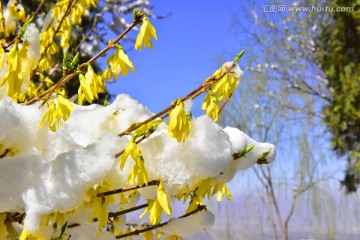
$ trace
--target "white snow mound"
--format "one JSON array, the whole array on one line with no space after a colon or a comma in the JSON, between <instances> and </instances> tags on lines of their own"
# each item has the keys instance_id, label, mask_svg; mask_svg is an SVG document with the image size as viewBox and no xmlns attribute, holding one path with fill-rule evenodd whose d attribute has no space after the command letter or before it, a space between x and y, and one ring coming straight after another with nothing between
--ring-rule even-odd
<instances>
[{"instance_id":1,"label":"white snow mound","mask_svg":"<svg viewBox=\"0 0 360 240\"><path fill-rule=\"evenodd\" d=\"M127 181L134 162L129 156L123 170L119 170L119 160L113 157L124 148L130 139L129 135L120 138L116 135L129 127L132 123L142 121L154 115L148 109L126 94L118 96L112 104L106 107L98 105L84 106L76 106L69 120L62 123L62 127L55 132L51 132L45 124L39 128L39 123L46 110L46 106L39 109L39 103L28 106L14 103L10 98L0 99L0 155L7 151L6 156L0 158L0 212L13 212L26 213L24 227L33 232L38 231L42 216L53 212L57 209L61 213L75 210L74 214L68 217L69 224L86 219L90 213L76 215L77 210L84 208L83 203L88 201L86 191L104 180L115 188L129 187ZM253 166L264 152L268 152L266 161L271 162L275 156L275 147L267 143L259 143L249 137L238 129L228 127L223 129L205 115L192 120L192 128L188 138L184 143L179 143L167 134L166 124L162 123L150 137L138 145L142 152L150 180L163 179L165 188L169 196L174 196L178 190L187 185L191 186L202 179L211 178L227 182L233 178L236 172ZM162 229L166 232L184 235L187 231L189 236L193 234L199 229L212 226L214 216L209 212L201 212L188 218L175 220ZM90 239L88 233L93 231L97 232L97 225L89 223L77 229L71 229L77 239ZM145 200L156 197L156 187L150 187L138 192ZM244 158L233 160L233 154L242 150L253 144L253 149ZM134 196L132 204L140 198Z\"/></svg>"}]
</instances>

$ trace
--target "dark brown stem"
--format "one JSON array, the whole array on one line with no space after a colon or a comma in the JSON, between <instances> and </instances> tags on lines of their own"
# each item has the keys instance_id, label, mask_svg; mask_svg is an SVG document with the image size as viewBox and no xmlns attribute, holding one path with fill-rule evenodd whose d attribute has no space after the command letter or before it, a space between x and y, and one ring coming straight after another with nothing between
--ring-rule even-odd
<instances>
[{"instance_id":1,"label":"dark brown stem","mask_svg":"<svg viewBox=\"0 0 360 240\"><path fill-rule=\"evenodd\" d=\"M5 151L0 155L0 159L5 157L10 151L10 149L5 149Z\"/></svg>"},{"instance_id":2,"label":"dark brown stem","mask_svg":"<svg viewBox=\"0 0 360 240\"><path fill-rule=\"evenodd\" d=\"M108 214L108 218L116 217L122 215L139 210L147 207L149 205L147 204L144 204L131 208L117 212L111 212ZM81 226L82 225L78 223L69 224L67 228L73 228ZM99 219L95 218L94 217L93 222L97 222L98 220Z\"/></svg>"},{"instance_id":3,"label":"dark brown stem","mask_svg":"<svg viewBox=\"0 0 360 240\"><path fill-rule=\"evenodd\" d=\"M108 218L120 216L128 213L132 212L148 207L148 204L144 204L131 208L117 212L112 212L108 214ZM99 219L95 218L94 217L93 222L97 222L98 220Z\"/></svg>"},{"instance_id":4,"label":"dark brown stem","mask_svg":"<svg viewBox=\"0 0 360 240\"><path fill-rule=\"evenodd\" d=\"M49 96L59 87L65 84L80 73L86 66L92 63L99 58L99 57L110 49L121 39L136 25L141 21L137 17L133 22L123 33L113 40L102 50L92 58L78 67L79 71L74 72L66 76L60 80L57 84L43 92L39 94L24 104L28 105L32 104L44 96L48 94L49 94ZM46 100L50 97L48 97L44 99L46 103ZM44 105L44 103L41 104Z\"/></svg>"},{"instance_id":5,"label":"dark brown stem","mask_svg":"<svg viewBox=\"0 0 360 240\"><path fill-rule=\"evenodd\" d=\"M233 67L234 67L236 63L234 61L231 66L220 76L217 78L213 75L210 77L202 84L184 97L180 98L182 102L183 101L189 99L193 99L195 98L204 92L208 91L208 88L215 83L221 79L226 73L230 72ZM131 126L127 129L119 134L117 135L120 137L126 135L128 135L133 131L137 129L143 125L150 122L158 117L162 116L162 118L165 118L169 113L176 105L176 101L174 101L170 106L164 109L158 113L146 120L137 124L135 124ZM118 157L119 154L123 154L121 152L116 155Z\"/></svg>"},{"instance_id":6,"label":"dark brown stem","mask_svg":"<svg viewBox=\"0 0 360 240\"><path fill-rule=\"evenodd\" d=\"M103 49L93 57L85 63L81 64L79 67L79 69L81 69L92 63L109 50L114 47L115 44L121 39L134 27L141 22L141 18L136 17L133 21L131 25L126 28L125 31L116 38L113 40Z\"/></svg>"},{"instance_id":7,"label":"dark brown stem","mask_svg":"<svg viewBox=\"0 0 360 240\"><path fill-rule=\"evenodd\" d=\"M229 99L224 101L220 107L219 110L219 114L221 112L229 101L229 100L232 96L234 94L230 94Z\"/></svg>"},{"instance_id":8,"label":"dark brown stem","mask_svg":"<svg viewBox=\"0 0 360 240\"><path fill-rule=\"evenodd\" d=\"M41 1L38 6L34 13L32 14L32 18L33 17L35 18L40 11L44 4L45 4L45 0L41 0ZM25 23L30 19L30 15L28 15L25 21Z\"/></svg>"},{"instance_id":9,"label":"dark brown stem","mask_svg":"<svg viewBox=\"0 0 360 240\"><path fill-rule=\"evenodd\" d=\"M144 232L150 231L158 228L164 226L172 221L174 219L169 219L171 220L155 225L142 229L138 230L138 229L128 233L116 236L116 239L124 238L135 235L138 235ZM179 217L177 218L184 218L194 214L207 208L206 207L205 205L198 205L197 209L194 210L190 212Z\"/></svg>"},{"instance_id":10,"label":"dark brown stem","mask_svg":"<svg viewBox=\"0 0 360 240\"><path fill-rule=\"evenodd\" d=\"M158 180L152 180L147 183L147 185L137 186L125 188L122 188L105 192L99 193L95 196L99 197L103 197L106 196L120 193L134 190L149 186L155 185L159 185L160 183L160 181Z\"/></svg>"}]
</instances>

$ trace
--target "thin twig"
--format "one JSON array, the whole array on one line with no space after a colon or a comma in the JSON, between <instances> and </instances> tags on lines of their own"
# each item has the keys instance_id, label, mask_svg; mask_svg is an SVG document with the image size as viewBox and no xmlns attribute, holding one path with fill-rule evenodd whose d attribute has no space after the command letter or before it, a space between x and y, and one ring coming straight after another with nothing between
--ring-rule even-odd
<instances>
[{"instance_id":1,"label":"thin twig","mask_svg":"<svg viewBox=\"0 0 360 240\"><path fill-rule=\"evenodd\" d=\"M161 227L164 226L169 223L173 220L173 218L165 222L155 225L142 229L138 230L138 229L128 233L116 236L116 239L124 238L135 235L138 235L144 232L150 231ZM205 205L198 205L197 209L194 210L190 212L179 217L177 218L184 218L194 214L207 208L206 207ZM175 219L177 219L176 217Z\"/></svg>"},{"instance_id":2,"label":"thin twig","mask_svg":"<svg viewBox=\"0 0 360 240\"><path fill-rule=\"evenodd\" d=\"M132 24L120 35L115 39L109 43L106 47L95 56L86 62L82 64L78 67L79 71L74 72L68 75L61 80L60 79L60 84L55 85L43 92L39 94L27 102L26 101L25 105L29 105L32 104L44 96L49 94L48 99L52 92L53 93L56 89L56 88L61 86L65 84L80 73L85 67L93 62L100 57L100 56L113 47L113 45L125 36L134 26L138 24L140 20L134 20Z\"/></svg>"},{"instance_id":3,"label":"thin twig","mask_svg":"<svg viewBox=\"0 0 360 240\"><path fill-rule=\"evenodd\" d=\"M120 193L134 190L149 186L155 185L159 185L160 183L160 181L158 180L152 180L147 183L147 185L145 184L141 186L137 186L125 188L122 188L105 192L99 193L95 196L99 197L103 197L106 196Z\"/></svg>"},{"instance_id":4,"label":"thin twig","mask_svg":"<svg viewBox=\"0 0 360 240\"><path fill-rule=\"evenodd\" d=\"M210 77L202 84L184 97L180 98L182 102L183 101L189 99L193 99L200 95L201 94L207 91L209 87L218 81L235 66L235 62L233 62L231 66L221 75L217 78L213 75ZM143 125L150 122L158 117L163 116L163 118L165 118L171 109L172 110L176 105L176 101L174 101L171 105L144 121L133 125L119 134L117 135L120 137L126 135L128 135L133 131L137 129Z\"/></svg>"}]
</instances>

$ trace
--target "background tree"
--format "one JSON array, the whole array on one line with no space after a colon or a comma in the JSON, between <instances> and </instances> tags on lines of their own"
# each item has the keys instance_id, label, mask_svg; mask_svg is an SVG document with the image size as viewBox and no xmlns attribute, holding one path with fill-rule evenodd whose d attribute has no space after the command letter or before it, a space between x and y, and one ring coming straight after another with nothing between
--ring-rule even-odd
<instances>
[{"instance_id":1,"label":"background tree","mask_svg":"<svg viewBox=\"0 0 360 240\"><path fill-rule=\"evenodd\" d=\"M325 106L330 105L333 100L327 76L319 57L326 53L332 54L327 49L321 48L317 41L323 32L331 34L332 28L328 27L333 23L332 14L324 12L289 12L287 8L282 12L261 11L265 7L257 2L248 3L242 3L246 18L242 14L234 18L234 23L231 29L247 51L248 67L245 73L249 78L241 85L241 89L224 109L223 122L240 128L262 140L266 139L279 144L286 143L277 149L277 160L271 168L263 167L254 167L254 174L245 173L252 180L256 177L260 182L259 192L263 192L265 199L262 207L267 206L268 210L267 214L263 214L260 218L270 218L274 238L288 239L289 235L295 234L296 227L290 223L294 217L298 219L303 214L295 210L305 204L309 204L308 208L303 208L307 216L316 220L319 227L322 218L328 214L337 214L331 211L352 212L337 204L338 201L357 202L358 196L343 198L338 192L339 185L334 185L344 169L344 165L331 153L330 134L326 134L326 113ZM336 237L337 231L344 231L337 227L338 221L325 218L329 221L322 222L319 230L311 226L306 231L319 234L318 238L328 234L328 237ZM308 1L287 5L279 1L273 1L272 5L298 6L331 6L328 1ZM356 215L350 214L344 221L352 222L352 218L357 219ZM356 105L356 101L351 98L347 99ZM257 104L252 105L246 104L250 101ZM351 131L354 135L358 136L357 131ZM243 19L253 19L252 23ZM324 201L319 201L320 198L329 199ZM251 48L247 47L248 43L251 43ZM355 85L359 82L353 81ZM356 37L351 40L356 41Z\"/></svg>"},{"instance_id":2,"label":"background tree","mask_svg":"<svg viewBox=\"0 0 360 240\"><path fill-rule=\"evenodd\" d=\"M358 40L360 37L360 3L357 1L339 1L332 2L331 6L335 8L351 6L354 7L354 11L348 12L335 12L330 14L330 19L325 24L323 30L317 38L317 48L319 51L319 61L328 81L329 96L331 100L324 108L324 119L328 128L332 134L332 143L334 148L339 155L347 157L348 161L348 165L345 178L342 182L346 187L349 192L355 192L360 181L360 80L360 43Z\"/></svg>"}]
</instances>

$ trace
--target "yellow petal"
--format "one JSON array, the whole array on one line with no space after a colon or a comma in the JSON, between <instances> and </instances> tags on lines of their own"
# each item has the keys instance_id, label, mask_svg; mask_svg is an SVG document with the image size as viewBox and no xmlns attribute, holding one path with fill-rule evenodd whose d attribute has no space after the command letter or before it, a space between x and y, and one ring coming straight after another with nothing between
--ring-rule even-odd
<instances>
[{"instance_id":1,"label":"yellow petal","mask_svg":"<svg viewBox=\"0 0 360 240\"><path fill-rule=\"evenodd\" d=\"M160 184L157 191L157 200L160 204L164 211L170 216L172 212L171 206L170 206L168 198L164 190L162 183L160 183Z\"/></svg>"}]
</instances>

